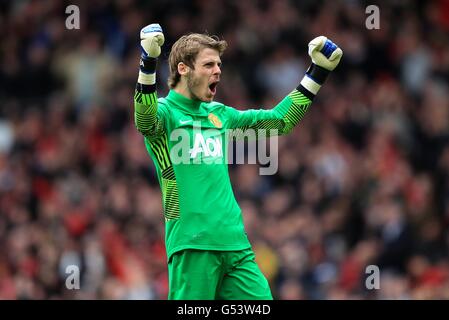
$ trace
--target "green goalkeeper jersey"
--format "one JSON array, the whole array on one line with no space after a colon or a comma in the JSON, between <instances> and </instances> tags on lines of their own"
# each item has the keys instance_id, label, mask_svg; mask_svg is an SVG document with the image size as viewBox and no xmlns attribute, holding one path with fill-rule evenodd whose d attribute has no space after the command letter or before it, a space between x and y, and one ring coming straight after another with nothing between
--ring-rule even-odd
<instances>
[{"instance_id":1,"label":"green goalkeeper jersey","mask_svg":"<svg viewBox=\"0 0 449 320\"><path fill-rule=\"evenodd\" d=\"M227 161L227 140L230 136L239 137L251 130L264 136L275 134L283 135L291 131L294 126L298 124L311 104L311 100L295 89L271 110L251 110L241 111L217 102L204 102L191 100L172 90L166 97L157 99L156 92L148 93L137 90L134 97L135 107L135 123L137 128L144 136L145 146L155 165L161 190L166 229L165 238L168 260L174 252L186 249L217 250L233 251L247 249L250 245L245 231L241 211L234 196L228 172Z\"/></svg>"}]
</instances>

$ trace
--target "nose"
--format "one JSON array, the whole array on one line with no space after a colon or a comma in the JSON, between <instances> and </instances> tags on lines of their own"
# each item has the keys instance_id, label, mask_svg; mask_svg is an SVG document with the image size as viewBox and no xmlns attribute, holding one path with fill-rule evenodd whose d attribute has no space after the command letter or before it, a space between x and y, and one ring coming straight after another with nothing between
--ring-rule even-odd
<instances>
[{"instance_id":1,"label":"nose","mask_svg":"<svg viewBox=\"0 0 449 320\"><path fill-rule=\"evenodd\" d=\"M215 65L214 71L214 75L220 75L221 73L221 69L219 65Z\"/></svg>"}]
</instances>

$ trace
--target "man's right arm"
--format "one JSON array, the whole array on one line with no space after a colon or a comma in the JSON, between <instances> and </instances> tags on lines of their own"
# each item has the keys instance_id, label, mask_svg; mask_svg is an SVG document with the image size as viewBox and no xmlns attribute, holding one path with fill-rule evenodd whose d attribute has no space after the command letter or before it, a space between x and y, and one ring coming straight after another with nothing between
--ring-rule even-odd
<instances>
[{"instance_id":1,"label":"man's right arm","mask_svg":"<svg viewBox=\"0 0 449 320\"><path fill-rule=\"evenodd\" d=\"M164 118L158 110L158 105L156 89L156 70L157 58L160 54L162 45L164 42L164 36L161 27L157 24L150 24L142 29L140 35L141 39L141 54L139 75L134 96L134 117L137 130L142 133L145 137L150 138L161 136L164 132Z\"/></svg>"}]
</instances>

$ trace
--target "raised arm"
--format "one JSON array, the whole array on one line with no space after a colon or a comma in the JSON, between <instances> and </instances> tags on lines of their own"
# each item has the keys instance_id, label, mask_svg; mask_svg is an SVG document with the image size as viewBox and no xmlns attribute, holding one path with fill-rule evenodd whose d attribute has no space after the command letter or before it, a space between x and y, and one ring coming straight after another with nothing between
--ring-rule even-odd
<instances>
[{"instance_id":1,"label":"raised arm","mask_svg":"<svg viewBox=\"0 0 449 320\"><path fill-rule=\"evenodd\" d=\"M312 40L309 44L309 52L312 62L299 86L286 96L280 103L270 110L254 110L241 111L231 108L228 109L231 121L230 127L234 129L233 136L238 139L243 136L251 129L256 133L257 137L262 136L281 135L289 133L302 119L312 103L315 96L331 71L338 65L343 53L332 41L323 36L321 36Z\"/></svg>"},{"instance_id":2,"label":"raised arm","mask_svg":"<svg viewBox=\"0 0 449 320\"><path fill-rule=\"evenodd\" d=\"M141 43L141 53L139 74L134 96L134 117L137 130L150 139L161 136L164 132L164 118L162 110L158 110L158 105L156 87L156 70L157 58L161 52L161 47L164 42L164 36L161 28L159 24L150 24L142 29L140 33Z\"/></svg>"}]
</instances>

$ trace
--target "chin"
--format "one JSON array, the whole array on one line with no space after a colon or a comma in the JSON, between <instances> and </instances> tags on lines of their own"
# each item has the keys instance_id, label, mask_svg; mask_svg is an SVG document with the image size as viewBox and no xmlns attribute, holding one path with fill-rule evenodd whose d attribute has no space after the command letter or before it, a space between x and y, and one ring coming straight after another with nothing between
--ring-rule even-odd
<instances>
[{"instance_id":1,"label":"chin","mask_svg":"<svg viewBox=\"0 0 449 320\"><path fill-rule=\"evenodd\" d=\"M214 96L213 95L211 96L203 96L201 99L201 101L206 102L211 102L213 100Z\"/></svg>"}]
</instances>

